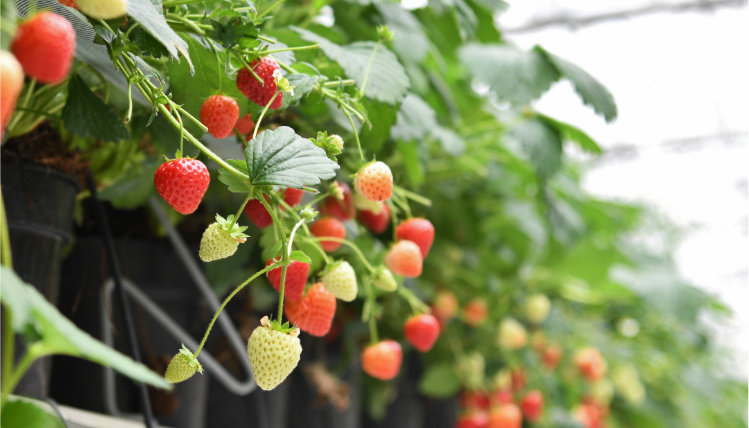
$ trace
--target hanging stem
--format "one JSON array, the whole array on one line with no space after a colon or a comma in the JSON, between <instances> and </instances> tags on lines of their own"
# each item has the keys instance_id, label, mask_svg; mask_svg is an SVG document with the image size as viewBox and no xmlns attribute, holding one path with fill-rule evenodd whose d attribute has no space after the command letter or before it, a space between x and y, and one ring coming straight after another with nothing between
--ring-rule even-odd
<instances>
[{"instance_id":1,"label":"hanging stem","mask_svg":"<svg viewBox=\"0 0 749 428\"><path fill-rule=\"evenodd\" d=\"M280 0L278 1L272 5L267 9L256 17L255 20L256 21L264 17L265 16L276 7L281 4L284 0Z\"/></svg>"},{"instance_id":2,"label":"hanging stem","mask_svg":"<svg viewBox=\"0 0 749 428\"><path fill-rule=\"evenodd\" d=\"M266 105L258 119L253 133L253 140L257 135L257 133L261 122L265 114L278 95L282 92L279 91L278 90Z\"/></svg>"},{"instance_id":3,"label":"hanging stem","mask_svg":"<svg viewBox=\"0 0 749 428\"><path fill-rule=\"evenodd\" d=\"M12 269L12 257L8 225L4 202L4 197L0 193L0 261L3 267L4 266Z\"/></svg>"},{"instance_id":4,"label":"hanging stem","mask_svg":"<svg viewBox=\"0 0 749 428\"><path fill-rule=\"evenodd\" d=\"M202 349L213 326L219 315L231 299L248 284L261 275L269 271L278 267L278 263L275 263L266 267L249 278L244 282L237 287L224 301L215 314L208 327L197 349L194 354L196 358Z\"/></svg>"},{"instance_id":5,"label":"hanging stem","mask_svg":"<svg viewBox=\"0 0 749 428\"><path fill-rule=\"evenodd\" d=\"M42 342L36 342L29 347L29 348L17 365L8 379L4 379L2 390L1 406L5 404L7 397L12 391L33 362L38 358L45 356L47 353Z\"/></svg>"},{"instance_id":6,"label":"hanging stem","mask_svg":"<svg viewBox=\"0 0 749 428\"><path fill-rule=\"evenodd\" d=\"M234 218L234 220L232 226L233 227L236 223L238 219L243 211L246 205L252 197L252 193L249 193L237 212Z\"/></svg>"},{"instance_id":7,"label":"hanging stem","mask_svg":"<svg viewBox=\"0 0 749 428\"><path fill-rule=\"evenodd\" d=\"M362 84L362 86L359 92L359 98L363 97L365 90L367 82L376 53L382 43L382 39L380 39L373 50L372 54L369 60Z\"/></svg>"},{"instance_id":8,"label":"hanging stem","mask_svg":"<svg viewBox=\"0 0 749 428\"><path fill-rule=\"evenodd\" d=\"M4 336L2 356L2 372L0 372L2 379L9 379L11 376L12 367L14 356L14 335L12 323L12 309L6 305L3 314L3 332Z\"/></svg>"},{"instance_id":9,"label":"hanging stem","mask_svg":"<svg viewBox=\"0 0 749 428\"><path fill-rule=\"evenodd\" d=\"M313 49L317 49L319 48L319 44L315 44L315 45L304 46L300 47L290 47L281 49L269 50L262 51L259 53L264 54L270 54L289 51L297 51Z\"/></svg>"},{"instance_id":10,"label":"hanging stem","mask_svg":"<svg viewBox=\"0 0 749 428\"><path fill-rule=\"evenodd\" d=\"M376 271L372 265L368 261L356 244L352 242L345 239L338 238L332 237L311 237L307 239L318 242L330 241L337 242L344 244L350 247L358 256L361 260L365 266L371 273L375 273Z\"/></svg>"},{"instance_id":11,"label":"hanging stem","mask_svg":"<svg viewBox=\"0 0 749 428\"><path fill-rule=\"evenodd\" d=\"M364 157L359 138L358 131L352 118L350 113L344 108L342 111L344 112L348 119L351 125L353 131L362 163L366 162Z\"/></svg>"},{"instance_id":12,"label":"hanging stem","mask_svg":"<svg viewBox=\"0 0 749 428\"><path fill-rule=\"evenodd\" d=\"M280 296L279 300L278 321L280 325L282 320L285 286L285 282L288 265L290 264L289 252L285 250L282 254L282 270L280 290L279 289ZM281 236L282 248L287 245L287 239L284 227L275 212L262 195L258 199L263 205L270 215L278 232L279 232Z\"/></svg>"}]
</instances>

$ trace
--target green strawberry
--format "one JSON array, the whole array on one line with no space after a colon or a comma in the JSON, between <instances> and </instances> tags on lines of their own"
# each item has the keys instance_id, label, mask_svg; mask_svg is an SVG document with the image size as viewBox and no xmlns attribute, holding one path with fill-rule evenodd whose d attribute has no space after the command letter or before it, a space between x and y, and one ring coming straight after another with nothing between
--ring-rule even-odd
<instances>
[{"instance_id":1,"label":"green strawberry","mask_svg":"<svg viewBox=\"0 0 749 428\"><path fill-rule=\"evenodd\" d=\"M261 325L254 330L248 342L248 358L254 374L255 381L260 388L267 391L272 390L287 378L297 365L300 359L302 348L298 337L299 329L295 327L289 327L288 322L281 326L277 321L270 322L267 316L261 320Z\"/></svg>"},{"instance_id":2,"label":"green strawberry","mask_svg":"<svg viewBox=\"0 0 749 428\"><path fill-rule=\"evenodd\" d=\"M236 252L239 243L244 243L249 235L242 233L248 226L240 226L234 222L234 215L230 215L225 219L216 214L216 222L210 225L205 231L201 240L199 255L204 262L208 262L229 257Z\"/></svg>"},{"instance_id":3,"label":"green strawberry","mask_svg":"<svg viewBox=\"0 0 749 428\"><path fill-rule=\"evenodd\" d=\"M176 354L170 362L164 376L167 381L171 383L178 383L186 380L193 376L197 372L203 373L202 365L198 361L191 351L183 344L181 349L178 354Z\"/></svg>"},{"instance_id":4,"label":"green strawberry","mask_svg":"<svg viewBox=\"0 0 749 428\"><path fill-rule=\"evenodd\" d=\"M396 290L397 284L391 271L384 266L380 266L377 271L373 278L373 282L376 287L384 291L390 292Z\"/></svg>"},{"instance_id":5,"label":"green strawberry","mask_svg":"<svg viewBox=\"0 0 749 428\"><path fill-rule=\"evenodd\" d=\"M330 265L322 275L321 280L327 289L340 300L348 302L352 301L356 298L358 290L356 275L354 270L348 262L344 261L339 261Z\"/></svg>"}]
</instances>

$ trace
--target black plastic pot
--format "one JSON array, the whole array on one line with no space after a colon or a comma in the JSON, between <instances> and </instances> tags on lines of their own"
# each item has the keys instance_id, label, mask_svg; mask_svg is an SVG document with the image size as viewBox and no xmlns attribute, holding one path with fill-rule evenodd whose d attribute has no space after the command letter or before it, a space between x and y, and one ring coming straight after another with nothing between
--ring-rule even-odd
<instances>
[{"instance_id":1,"label":"black plastic pot","mask_svg":"<svg viewBox=\"0 0 749 428\"><path fill-rule=\"evenodd\" d=\"M49 169L43 166L25 163L17 164L4 163L2 167L2 191L7 215L14 269L22 279L33 285L53 304L57 303L60 279L60 271L63 249L71 241L73 224L73 214L76 195L79 189L78 182L75 177ZM46 397L48 392L51 358L43 358L33 364L15 389L16 394L40 398ZM17 359L24 348L20 340L17 345Z\"/></svg>"}]
</instances>

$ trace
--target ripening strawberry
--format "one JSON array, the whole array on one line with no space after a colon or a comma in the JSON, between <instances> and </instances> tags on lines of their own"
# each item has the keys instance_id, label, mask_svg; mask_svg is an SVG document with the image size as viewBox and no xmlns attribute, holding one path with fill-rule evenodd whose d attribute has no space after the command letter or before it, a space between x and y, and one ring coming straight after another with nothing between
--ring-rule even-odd
<instances>
[{"instance_id":1,"label":"ripening strawberry","mask_svg":"<svg viewBox=\"0 0 749 428\"><path fill-rule=\"evenodd\" d=\"M359 170L354 177L354 186L357 192L358 192L367 199L371 201L385 201L391 198L393 187L393 177L390 169L384 162L377 161L368 164Z\"/></svg>"},{"instance_id":2,"label":"ripening strawberry","mask_svg":"<svg viewBox=\"0 0 749 428\"><path fill-rule=\"evenodd\" d=\"M269 322L268 317L264 317L261 321L261 325L254 330L248 342L247 354L254 376L255 381L260 388L267 391L272 390L285 380L297 365L300 359L302 348L298 337L299 329L292 329Z\"/></svg>"},{"instance_id":3,"label":"ripening strawberry","mask_svg":"<svg viewBox=\"0 0 749 428\"><path fill-rule=\"evenodd\" d=\"M422 218L412 218L402 222L396 229L396 240L408 240L417 244L421 251L423 258L426 258L433 243L435 231L433 226L429 220Z\"/></svg>"},{"instance_id":4,"label":"ripening strawberry","mask_svg":"<svg viewBox=\"0 0 749 428\"><path fill-rule=\"evenodd\" d=\"M318 238L331 238L344 239L346 235L345 226L339 220L330 217L326 217L315 222L309 227L311 234ZM327 252L332 252L339 248L342 244L340 241L319 241L321 248Z\"/></svg>"},{"instance_id":5,"label":"ripening strawberry","mask_svg":"<svg viewBox=\"0 0 749 428\"><path fill-rule=\"evenodd\" d=\"M58 1L61 5L73 8L78 9L78 5L76 4L75 0L58 0Z\"/></svg>"},{"instance_id":6,"label":"ripening strawberry","mask_svg":"<svg viewBox=\"0 0 749 428\"><path fill-rule=\"evenodd\" d=\"M385 262L388 268L395 274L411 278L415 278L421 275L422 271L422 256L418 245L410 241L402 240L393 245L386 255Z\"/></svg>"},{"instance_id":7,"label":"ripening strawberry","mask_svg":"<svg viewBox=\"0 0 749 428\"><path fill-rule=\"evenodd\" d=\"M250 134L254 130L255 124L251 118L251 114L248 113L243 117L237 120L234 126L240 134Z\"/></svg>"},{"instance_id":8,"label":"ripening strawberry","mask_svg":"<svg viewBox=\"0 0 749 428\"><path fill-rule=\"evenodd\" d=\"M23 86L24 80L24 73L21 65L11 53L6 51L0 51L0 138L1 138L7 124L13 115L18 97Z\"/></svg>"},{"instance_id":9,"label":"ripening strawberry","mask_svg":"<svg viewBox=\"0 0 749 428\"><path fill-rule=\"evenodd\" d=\"M563 353L562 349L559 345L553 344L548 344L542 352L542 361L545 367L553 370L557 366L561 359Z\"/></svg>"},{"instance_id":10,"label":"ripening strawberry","mask_svg":"<svg viewBox=\"0 0 749 428\"><path fill-rule=\"evenodd\" d=\"M404 326L404 335L407 341L413 345L418 350L422 352L428 352L433 346L439 336L440 330L440 326L438 320L430 314L420 314L411 317L407 320Z\"/></svg>"},{"instance_id":11,"label":"ripening strawberry","mask_svg":"<svg viewBox=\"0 0 749 428\"><path fill-rule=\"evenodd\" d=\"M544 398L542 393L537 390L531 390L523 396L520 402L520 406L524 419L534 423L539 420L543 412Z\"/></svg>"},{"instance_id":12,"label":"ripening strawberry","mask_svg":"<svg viewBox=\"0 0 749 428\"><path fill-rule=\"evenodd\" d=\"M489 398L483 391L479 390L465 390L461 392L459 399L461 409L474 410L485 410L489 408L490 402Z\"/></svg>"},{"instance_id":13,"label":"ripening strawberry","mask_svg":"<svg viewBox=\"0 0 749 428\"><path fill-rule=\"evenodd\" d=\"M107 20L117 18L126 14L128 4L127 0L76 0L79 9L85 14L93 18Z\"/></svg>"},{"instance_id":14,"label":"ripening strawberry","mask_svg":"<svg viewBox=\"0 0 749 428\"><path fill-rule=\"evenodd\" d=\"M512 403L507 403L494 408L491 412L489 416L488 428L521 428L522 424L522 415L518 406Z\"/></svg>"},{"instance_id":15,"label":"ripening strawberry","mask_svg":"<svg viewBox=\"0 0 749 428\"><path fill-rule=\"evenodd\" d=\"M179 353L174 356L168 366L164 376L167 381L171 383L177 383L182 382L192 377L196 372L203 373L202 366L190 351L183 345L183 346Z\"/></svg>"},{"instance_id":16,"label":"ripening strawberry","mask_svg":"<svg viewBox=\"0 0 749 428\"><path fill-rule=\"evenodd\" d=\"M239 243L244 243L248 235L242 233L248 226L239 226L234 220L234 214L225 219L219 215L216 215L216 222L212 223L205 231L200 242L199 257L205 262L213 261L229 257L235 253L238 247Z\"/></svg>"},{"instance_id":17,"label":"ripening strawberry","mask_svg":"<svg viewBox=\"0 0 749 428\"><path fill-rule=\"evenodd\" d=\"M207 127L210 134L217 139L222 139L231 134L233 129L239 118L239 107L237 103L233 98L222 95L214 95L207 98L203 103L200 110L200 121Z\"/></svg>"},{"instance_id":18,"label":"ripening strawberry","mask_svg":"<svg viewBox=\"0 0 749 428\"><path fill-rule=\"evenodd\" d=\"M599 380L606 374L606 363L598 350L594 348L586 348L577 352L575 356L575 363L580 373L592 382Z\"/></svg>"},{"instance_id":19,"label":"ripening strawberry","mask_svg":"<svg viewBox=\"0 0 749 428\"><path fill-rule=\"evenodd\" d=\"M586 428L602 428L601 421L602 417L601 413L598 409L594 404L585 403L580 406L573 412L575 420L582 424Z\"/></svg>"},{"instance_id":20,"label":"ripening strawberry","mask_svg":"<svg viewBox=\"0 0 749 428\"><path fill-rule=\"evenodd\" d=\"M489 418L485 410L476 410L460 416L456 424L456 428L488 428Z\"/></svg>"},{"instance_id":21,"label":"ripening strawberry","mask_svg":"<svg viewBox=\"0 0 749 428\"><path fill-rule=\"evenodd\" d=\"M333 217L341 221L345 221L353 218L356 214L356 210L352 201L352 193L350 188L346 183L340 182L336 182L342 192L342 199L338 199L336 196L331 195L324 199L322 203L319 204L318 209L321 216L328 216Z\"/></svg>"},{"instance_id":22,"label":"ripening strawberry","mask_svg":"<svg viewBox=\"0 0 749 428\"><path fill-rule=\"evenodd\" d=\"M548 316L551 304L547 296L540 294L537 294L527 297L524 308L526 317L531 323L538 324L542 323Z\"/></svg>"},{"instance_id":23,"label":"ripening strawberry","mask_svg":"<svg viewBox=\"0 0 749 428\"><path fill-rule=\"evenodd\" d=\"M511 381L512 391L517 392L523 390L525 387L527 382L526 377L527 379L526 371L522 368L518 368L511 371Z\"/></svg>"},{"instance_id":24,"label":"ripening strawberry","mask_svg":"<svg viewBox=\"0 0 749 428\"><path fill-rule=\"evenodd\" d=\"M36 79L41 83L50 84L58 83L67 77L71 67L76 46L75 31L68 20L51 12L40 12L18 26L16 33L11 44L11 50L27 75Z\"/></svg>"},{"instance_id":25,"label":"ripening strawberry","mask_svg":"<svg viewBox=\"0 0 749 428\"><path fill-rule=\"evenodd\" d=\"M297 301L301 299L308 279L310 264L301 262L292 259L287 269L284 290L285 298L292 302ZM278 267L266 273L266 275L273 288L280 293L282 272L282 267ZM273 264L273 259L267 261L266 266Z\"/></svg>"},{"instance_id":26,"label":"ripening strawberry","mask_svg":"<svg viewBox=\"0 0 749 428\"><path fill-rule=\"evenodd\" d=\"M399 372L402 360L402 350L400 344L392 340L383 340L377 343L367 346L363 351L361 355L362 368L366 373L375 378L382 380L389 380L394 378Z\"/></svg>"},{"instance_id":27,"label":"ripening strawberry","mask_svg":"<svg viewBox=\"0 0 749 428\"><path fill-rule=\"evenodd\" d=\"M477 297L466 305L463 311L463 318L466 324L473 327L479 326L481 324L488 318L488 310L486 302L483 298Z\"/></svg>"},{"instance_id":28,"label":"ripening strawberry","mask_svg":"<svg viewBox=\"0 0 749 428\"><path fill-rule=\"evenodd\" d=\"M350 302L356 298L358 291L358 286L355 271L347 261L338 261L328 266L322 275L321 280L327 289L337 298L343 301Z\"/></svg>"},{"instance_id":29,"label":"ripening strawberry","mask_svg":"<svg viewBox=\"0 0 749 428\"><path fill-rule=\"evenodd\" d=\"M253 70L261 79L264 83L260 83L246 67L239 71L236 81L237 87L245 96L255 103L261 106L266 106L278 91L277 84L273 75L276 70L281 70L274 58L265 57L252 61L249 65ZM283 93L281 91L270 106L273 109L279 109L282 104Z\"/></svg>"},{"instance_id":30,"label":"ripening strawberry","mask_svg":"<svg viewBox=\"0 0 749 428\"><path fill-rule=\"evenodd\" d=\"M436 293L433 302L434 309L433 313L437 318L441 318L448 320L454 317L457 313L458 307L458 303L457 299L453 293L447 290L441 290Z\"/></svg>"},{"instance_id":31,"label":"ripening strawberry","mask_svg":"<svg viewBox=\"0 0 749 428\"><path fill-rule=\"evenodd\" d=\"M210 175L205 165L197 159L179 158L164 163L157 170L154 177L154 183L158 192L167 203L178 212L185 215L193 213L199 205L210 183Z\"/></svg>"},{"instance_id":32,"label":"ripening strawberry","mask_svg":"<svg viewBox=\"0 0 749 428\"><path fill-rule=\"evenodd\" d=\"M373 233L378 235L384 232L387 228L391 219L391 213L389 207L384 203L380 203L379 211L359 210L357 220Z\"/></svg>"},{"instance_id":33,"label":"ripening strawberry","mask_svg":"<svg viewBox=\"0 0 749 428\"><path fill-rule=\"evenodd\" d=\"M525 327L513 318L505 318L500 325L497 336L497 343L500 348L506 350L516 350L525 346L528 341L528 335Z\"/></svg>"},{"instance_id":34,"label":"ripening strawberry","mask_svg":"<svg viewBox=\"0 0 749 428\"><path fill-rule=\"evenodd\" d=\"M322 283L317 283L310 287L307 291L303 298L296 302L291 301L285 305L284 311L290 322L298 327L303 331L312 335L320 337L325 336L330 330L335 313L336 307L336 299L334 295L328 291Z\"/></svg>"}]
</instances>

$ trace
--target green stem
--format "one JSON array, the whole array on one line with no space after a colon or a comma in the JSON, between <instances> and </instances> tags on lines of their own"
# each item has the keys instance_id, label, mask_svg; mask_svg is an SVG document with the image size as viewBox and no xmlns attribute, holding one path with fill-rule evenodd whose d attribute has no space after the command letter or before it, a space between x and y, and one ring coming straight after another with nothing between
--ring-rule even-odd
<instances>
[{"instance_id":1,"label":"green stem","mask_svg":"<svg viewBox=\"0 0 749 428\"><path fill-rule=\"evenodd\" d=\"M354 80L338 80L336 81L331 81L323 83L323 86L326 87L344 86L348 86L356 84Z\"/></svg>"},{"instance_id":2,"label":"green stem","mask_svg":"<svg viewBox=\"0 0 749 428\"><path fill-rule=\"evenodd\" d=\"M255 127L253 134L253 139L255 139L257 135L260 124L265 114L278 95L282 92L279 91L278 90L266 105L262 112L257 121Z\"/></svg>"},{"instance_id":3,"label":"green stem","mask_svg":"<svg viewBox=\"0 0 749 428\"><path fill-rule=\"evenodd\" d=\"M343 111L347 117L350 123L355 136L355 138L360 156L362 163L366 163L359 138L358 132L355 125L354 121L349 112L345 109L343 109Z\"/></svg>"},{"instance_id":4,"label":"green stem","mask_svg":"<svg viewBox=\"0 0 749 428\"><path fill-rule=\"evenodd\" d=\"M186 4L199 3L205 2L207 0L168 0L170 1L165 1L162 3L163 7L170 7L182 5Z\"/></svg>"},{"instance_id":5,"label":"green stem","mask_svg":"<svg viewBox=\"0 0 749 428\"><path fill-rule=\"evenodd\" d=\"M3 314L3 331L4 337L2 353L2 370L0 373L3 379L10 379L14 356L14 347L15 343L12 322L12 309L6 305Z\"/></svg>"},{"instance_id":6,"label":"green stem","mask_svg":"<svg viewBox=\"0 0 749 428\"><path fill-rule=\"evenodd\" d=\"M311 237L307 239L318 242L332 241L333 242L338 242L345 245L349 246L358 256L361 260L365 266L371 273L375 273L376 271L372 265L368 261L356 244L352 242L345 239L338 238L332 237Z\"/></svg>"},{"instance_id":7,"label":"green stem","mask_svg":"<svg viewBox=\"0 0 749 428\"><path fill-rule=\"evenodd\" d=\"M347 110L356 115L359 120L364 123L366 120L362 114L357 110L349 105L345 102L334 92L329 89L322 87L321 90L322 94L330 98L338 103L342 108Z\"/></svg>"},{"instance_id":8,"label":"green stem","mask_svg":"<svg viewBox=\"0 0 749 428\"><path fill-rule=\"evenodd\" d=\"M373 314L373 308L376 302L376 298L371 284L369 281L365 281L365 286L367 290L367 299L366 304L367 308L366 312L370 336L370 343L375 344L379 342L377 327L375 318Z\"/></svg>"},{"instance_id":9,"label":"green stem","mask_svg":"<svg viewBox=\"0 0 749 428\"><path fill-rule=\"evenodd\" d=\"M286 274L287 268L290 263L289 255L288 252L283 252L282 257L282 270L280 290L279 291L280 295L279 302L278 319L279 325L282 321L283 307L284 300ZM282 248L287 245L287 239L284 227L275 212L265 199L263 194L258 199L271 216L277 231L278 231L281 236Z\"/></svg>"},{"instance_id":10,"label":"green stem","mask_svg":"<svg viewBox=\"0 0 749 428\"><path fill-rule=\"evenodd\" d=\"M299 72L295 70L288 65L281 61L276 58L276 62L280 65L279 66L288 72L292 74L296 74Z\"/></svg>"},{"instance_id":11,"label":"green stem","mask_svg":"<svg viewBox=\"0 0 749 428\"><path fill-rule=\"evenodd\" d=\"M25 108L28 106L31 95L34 91L36 83L36 79L32 78L22 101L18 107ZM12 134L11 130L20 122L23 115L23 110L19 110L19 112L14 115L10 123L6 126L6 130L8 130L8 134Z\"/></svg>"},{"instance_id":12,"label":"green stem","mask_svg":"<svg viewBox=\"0 0 749 428\"><path fill-rule=\"evenodd\" d=\"M247 69L259 83L264 84L264 82L249 64L247 63L242 55L238 53L233 50L229 50L229 53L239 60L243 67Z\"/></svg>"},{"instance_id":13,"label":"green stem","mask_svg":"<svg viewBox=\"0 0 749 428\"><path fill-rule=\"evenodd\" d=\"M265 16L272 10L283 2L285 0L278 0L277 2L272 5L262 13L256 16L255 20L256 21L263 18Z\"/></svg>"},{"instance_id":14,"label":"green stem","mask_svg":"<svg viewBox=\"0 0 749 428\"><path fill-rule=\"evenodd\" d=\"M125 119L125 123L129 123L132 117L132 108L133 104L132 97L132 84L128 82L128 108Z\"/></svg>"},{"instance_id":15,"label":"green stem","mask_svg":"<svg viewBox=\"0 0 749 428\"><path fill-rule=\"evenodd\" d=\"M278 42L274 40L264 36L258 35L256 38L259 40L265 41L272 44L276 44Z\"/></svg>"},{"instance_id":16,"label":"green stem","mask_svg":"<svg viewBox=\"0 0 749 428\"><path fill-rule=\"evenodd\" d=\"M304 225L305 221L303 220L299 220L295 225L289 237L287 252L290 257L291 253L292 246L296 232L300 226Z\"/></svg>"},{"instance_id":17,"label":"green stem","mask_svg":"<svg viewBox=\"0 0 749 428\"><path fill-rule=\"evenodd\" d=\"M369 74L377 51L382 43L382 40L380 39L375 47L371 56L369 60L362 84L362 86L359 92L359 98L364 96L366 86Z\"/></svg>"},{"instance_id":18,"label":"green stem","mask_svg":"<svg viewBox=\"0 0 749 428\"><path fill-rule=\"evenodd\" d=\"M414 314L427 313L429 312L429 307L410 290L402 286L397 288L398 294L402 296L407 302L411 308Z\"/></svg>"},{"instance_id":19,"label":"green stem","mask_svg":"<svg viewBox=\"0 0 749 428\"><path fill-rule=\"evenodd\" d=\"M369 326L370 340L371 344L375 344L379 342L377 329L376 322L373 316L370 316L368 322Z\"/></svg>"},{"instance_id":20,"label":"green stem","mask_svg":"<svg viewBox=\"0 0 749 428\"><path fill-rule=\"evenodd\" d=\"M234 218L234 223L233 221L232 228L237 221L244 209L246 205L252 197L252 193L249 193L247 197L242 204L236 214Z\"/></svg>"},{"instance_id":21,"label":"green stem","mask_svg":"<svg viewBox=\"0 0 749 428\"><path fill-rule=\"evenodd\" d=\"M410 199L425 206L429 207L433 206L431 200L427 198L405 189L401 187L396 185L393 189L394 192L404 197L405 198Z\"/></svg>"},{"instance_id":22,"label":"green stem","mask_svg":"<svg viewBox=\"0 0 749 428\"><path fill-rule=\"evenodd\" d=\"M248 284L261 275L269 271L278 267L278 264L273 264L266 267L249 278L244 282L237 287L224 301L215 314L208 327L206 332L203 337L202 340L194 354L196 358L202 349L213 326L219 315L231 299Z\"/></svg>"},{"instance_id":23,"label":"green stem","mask_svg":"<svg viewBox=\"0 0 749 428\"><path fill-rule=\"evenodd\" d=\"M287 212L291 213L295 220L301 221L301 216L289 205L282 199L281 199L279 203ZM309 241L314 244L313 247L320 253L326 264L330 264L332 262L325 251L322 248L318 242L314 241ZM307 236L312 236L310 231L306 223L303 223L301 227L303 228Z\"/></svg>"},{"instance_id":24,"label":"green stem","mask_svg":"<svg viewBox=\"0 0 749 428\"><path fill-rule=\"evenodd\" d=\"M190 20L180 15L172 13L167 13L166 16L167 19L175 21L181 23L190 29L197 34L201 36L205 36L205 33L199 24L197 24Z\"/></svg>"},{"instance_id":25,"label":"green stem","mask_svg":"<svg viewBox=\"0 0 749 428\"><path fill-rule=\"evenodd\" d=\"M2 396L1 400L3 406L7 399L7 397L13 390L30 366L36 359L46 355L42 342L36 342L30 346L27 351L17 365L8 379L4 379L2 387Z\"/></svg>"},{"instance_id":26,"label":"green stem","mask_svg":"<svg viewBox=\"0 0 749 428\"><path fill-rule=\"evenodd\" d=\"M315 44L315 45L304 46L300 47L291 47L280 49L262 51L259 53L266 54L271 54L280 52L293 51L297 51L313 49L317 49L319 48L319 44Z\"/></svg>"},{"instance_id":27,"label":"green stem","mask_svg":"<svg viewBox=\"0 0 749 428\"><path fill-rule=\"evenodd\" d=\"M0 193L0 261L3 266L12 269L12 257L8 225L4 203L4 197Z\"/></svg>"}]
</instances>

